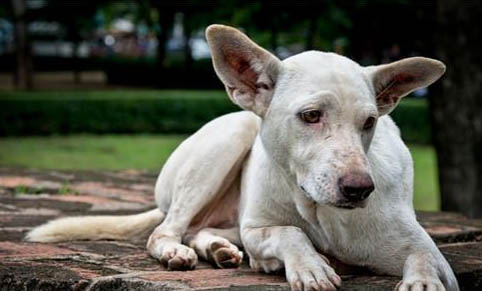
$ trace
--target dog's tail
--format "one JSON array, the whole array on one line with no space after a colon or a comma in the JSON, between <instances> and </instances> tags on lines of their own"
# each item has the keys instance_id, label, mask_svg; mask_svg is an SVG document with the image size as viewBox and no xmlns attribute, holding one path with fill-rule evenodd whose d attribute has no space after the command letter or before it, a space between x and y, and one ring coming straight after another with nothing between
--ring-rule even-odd
<instances>
[{"instance_id":1,"label":"dog's tail","mask_svg":"<svg viewBox=\"0 0 482 291\"><path fill-rule=\"evenodd\" d=\"M95 216L73 217L68 217L56 219L39 226L30 231L25 238L27 241L38 242L54 242L76 240L99 240L103 239L122 240L131 239L145 234L152 230L163 221L165 214L158 209L154 209L143 213L133 215L113 216Z\"/></svg>"}]
</instances>

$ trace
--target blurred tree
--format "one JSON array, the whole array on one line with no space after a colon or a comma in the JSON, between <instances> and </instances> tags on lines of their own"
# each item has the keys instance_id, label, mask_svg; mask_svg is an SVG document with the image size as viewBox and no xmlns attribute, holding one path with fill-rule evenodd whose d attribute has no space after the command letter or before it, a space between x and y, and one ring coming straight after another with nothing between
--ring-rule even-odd
<instances>
[{"instance_id":1,"label":"blurred tree","mask_svg":"<svg viewBox=\"0 0 482 291\"><path fill-rule=\"evenodd\" d=\"M482 12L482 1L468 1L461 3L455 0L438 0L434 18L435 50L437 55L447 66L447 72L441 83L430 96L432 123L434 133L433 137L438 159L441 194L442 210L461 212L471 217L482 217L482 67L482 47L481 43L482 35L479 23Z\"/></svg>"},{"instance_id":2,"label":"blurred tree","mask_svg":"<svg viewBox=\"0 0 482 291\"><path fill-rule=\"evenodd\" d=\"M317 2L315 3L308 1L300 0L295 5L288 1L282 1L278 2L274 1L261 2L257 1L250 2L242 1L231 1L231 7L233 10L230 23L243 28L261 45L270 49L276 54L279 47L292 44L305 42L308 46L312 46L315 37L320 11L326 1Z\"/></svg>"},{"instance_id":3,"label":"blurred tree","mask_svg":"<svg viewBox=\"0 0 482 291\"><path fill-rule=\"evenodd\" d=\"M80 83L80 79L81 65L78 56L78 50L80 43L85 37L86 34L93 29L93 17L99 5L104 4L108 0L89 1L57 0L48 0L46 5L31 12L32 19L48 21L55 21L64 25L65 29L65 34L61 37L72 43L72 57L71 61L74 73L74 80L76 83Z\"/></svg>"},{"instance_id":4,"label":"blurred tree","mask_svg":"<svg viewBox=\"0 0 482 291\"><path fill-rule=\"evenodd\" d=\"M241 11L237 11L235 17L232 22L245 28L257 37L261 44L270 48L275 52L280 47L292 47L294 53L304 50L318 49L319 50L332 50L335 40L341 36L345 36L348 30L351 26L351 22L347 15L337 2L333 0L312 1L306 0L300 0L295 3L287 1L250 2L244 5L242 1L238 4L237 10L241 7ZM265 42L262 36L263 32L267 32L268 36Z\"/></svg>"},{"instance_id":5,"label":"blurred tree","mask_svg":"<svg viewBox=\"0 0 482 291\"><path fill-rule=\"evenodd\" d=\"M419 6L423 7L425 3L419 4L412 0L373 0L371 1L364 1L344 2L338 5L340 10L344 11L347 19L353 23L346 31L351 44L349 53L351 57L355 59L364 65L372 65L381 62L390 62L415 53L421 50L420 44L424 48L427 42L427 37L421 33L427 31L427 26L422 24L417 13ZM396 46L399 50L398 54L389 55L390 49Z\"/></svg>"},{"instance_id":6,"label":"blurred tree","mask_svg":"<svg viewBox=\"0 0 482 291\"><path fill-rule=\"evenodd\" d=\"M256 32L257 31L265 31L269 32L269 36L268 45L274 53L280 44L279 42L280 32L285 31L292 23L295 13L291 14L292 18L290 18L289 6L293 8L298 7L298 5L294 6L287 2L280 2L282 3L268 1L264 3L255 2L244 5L244 13L238 15L239 25L244 27L249 30Z\"/></svg>"},{"instance_id":7,"label":"blurred tree","mask_svg":"<svg viewBox=\"0 0 482 291\"><path fill-rule=\"evenodd\" d=\"M33 89L33 70L31 54L31 48L27 37L26 5L25 0L12 0L12 5L14 17L15 33L16 57L15 84L18 89Z\"/></svg>"},{"instance_id":8,"label":"blurred tree","mask_svg":"<svg viewBox=\"0 0 482 291\"><path fill-rule=\"evenodd\" d=\"M172 29L174 23L174 19L175 13L179 11L179 5L181 4L171 1L162 1L150 0L149 4L153 8L157 10L157 38L158 42L157 53L157 63L160 69L164 68L163 67L166 56L166 48L167 42L169 38L169 34Z\"/></svg>"},{"instance_id":9,"label":"blurred tree","mask_svg":"<svg viewBox=\"0 0 482 291\"><path fill-rule=\"evenodd\" d=\"M219 14L218 3L215 1L209 1L192 0L184 2L186 3L183 5L179 8L183 15L183 30L185 43L184 50L185 70L188 71L191 69L193 63L192 54L192 50L190 42L193 33L198 29L200 29L212 24L211 22L215 20L220 18Z\"/></svg>"}]
</instances>

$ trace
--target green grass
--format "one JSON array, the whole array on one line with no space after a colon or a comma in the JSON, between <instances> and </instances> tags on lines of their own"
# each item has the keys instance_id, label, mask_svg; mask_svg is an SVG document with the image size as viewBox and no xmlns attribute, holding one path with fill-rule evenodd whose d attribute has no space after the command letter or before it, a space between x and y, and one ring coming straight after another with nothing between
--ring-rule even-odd
<instances>
[{"instance_id":1,"label":"green grass","mask_svg":"<svg viewBox=\"0 0 482 291\"><path fill-rule=\"evenodd\" d=\"M186 136L182 135L75 135L71 136L0 138L0 166L11 166L47 169L81 169L104 170L119 170L129 168L158 171L169 155ZM439 193L437 181L437 172L434 149L429 146L410 145L410 149L414 158L415 170L415 188L414 203L417 210L439 210Z\"/></svg>"},{"instance_id":2,"label":"green grass","mask_svg":"<svg viewBox=\"0 0 482 291\"><path fill-rule=\"evenodd\" d=\"M417 210L437 211L440 210L440 199L438 179L438 172L436 160L436 155L434 149L430 146L410 145L409 147L413 157L415 173L414 190L414 204Z\"/></svg>"},{"instance_id":3,"label":"green grass","mask_svg":"<svg viewBox=\"0 0 482 291\"><path fill-rule=\"evenodd\" d=\"M0 166L14 166L44 169L73 169L116 170L131 168L158 171L169 155L186 136L180 135L104 135L100 136L90 135L75 135L73 136L33 137L4 138L0 139Z\"/></svg>"}]
</instances>

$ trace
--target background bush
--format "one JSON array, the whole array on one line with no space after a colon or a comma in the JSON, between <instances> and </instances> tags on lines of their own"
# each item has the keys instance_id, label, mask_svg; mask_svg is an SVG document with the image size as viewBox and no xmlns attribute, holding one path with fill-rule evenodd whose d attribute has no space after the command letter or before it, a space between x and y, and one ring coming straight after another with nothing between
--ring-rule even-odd
<instances>
[{"instance_id":1,"label":"background bush","mask_svg":"<svg viewBox=\"0 0 482 291\"><path fill-rule=\"evenodd\" d=\"M142 90L119 90L115 91L100 91L12 92L0 93L0 136L44 135L82 133L192 133L209 121L216 117L240 109L229 101L225 93L217 90L210 91ZM430 143L430 128L427 105L424 100L407 99L402 102L392 115L402 131L403 137L407 142L424 143Z\"/></svg>"},{"instance_id":2,"label":"background bush","mask_svg":"<svg viewBox=\"0 0 482 291\"><path fill-rule=\"evenodd\" d=\"M431 127L427 100L421 99L406 98L405 100L402 100L398 107L390 114L401 130L403 139L408 142L423 144L431 144L432 141L431 136Z\"/></svg>"}]
</instances>

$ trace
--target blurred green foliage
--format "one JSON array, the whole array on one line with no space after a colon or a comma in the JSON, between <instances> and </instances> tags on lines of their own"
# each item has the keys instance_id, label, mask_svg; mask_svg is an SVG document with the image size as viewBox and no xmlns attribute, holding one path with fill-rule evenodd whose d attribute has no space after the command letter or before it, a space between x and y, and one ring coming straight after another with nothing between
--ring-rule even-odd
<instances>
[{"instance_id":1,"label":"blurred green foliage","mask_svg":"<svg viewBox=\"0 0 482 291\"><path fill-rule=\"evenodd\" d=\"M402 132L402 138L407 142L422 144L431 144L431 127L429 114L428 103L426 99L404 98L395 110L390 114Z\"/></svg>"},{"instance_id":2,"label":"blurred green foliage","mask_svg":"<svg viewBox=\"0 0 482 291\"><path fill-rule=\"evenodd\" d=\"M183 91L100 91L98 92L41 92L23 93L11 92L0 98L0 106L2 113L0 117L0 135L40 135L53 134L90 133L188 133L193 132L208 121L220 115L237 110L236 107L224 98L220 98L221 92L215 92L209 91L204 93Z\"/></svg>"},{"instance_id":3,"label":"blurred green foliage","mask_svg":"<svg viewBox=\"0 0 482 291\"><path fill-rule=\"evenodd\" d=\"M106 91L37 91L33 92L21 91L4 92L0 94L0 135L5 136L65 134L82 133L192 133L198 129L207 122L221 115L240 109L232 104L224 92L215 90L207 91L173 90L110 90ZM430 142L430 127L427 104L425 100L405 99L392 114L394 119L401 129L404 140L415 143L426 144Z\"/></svg>"}]
</instances>

